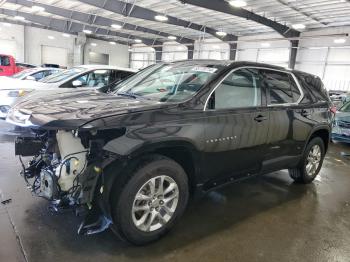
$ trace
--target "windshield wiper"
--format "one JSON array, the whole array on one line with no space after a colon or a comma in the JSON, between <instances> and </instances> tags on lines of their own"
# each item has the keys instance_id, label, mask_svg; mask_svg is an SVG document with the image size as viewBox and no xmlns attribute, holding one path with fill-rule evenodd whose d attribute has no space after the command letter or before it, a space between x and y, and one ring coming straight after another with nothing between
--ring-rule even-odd
<instances>
[{"instance_id":1,"label":"windshield wiper","mask_svg":"<svg viewBox=\"0 0 350 262\"><path fill-rule=\"evenodd\" d=\"M128 97L132 97L132 98L136 99L136 96L135 95L131 93L122 92L120 93L116 93L116 95L124 96Z\"/></svg>"},{"instance_id":2,"label":"windshield wiper","mask_svg":"<svg viewBox=\"0 0 350 262\"><path fill-rule=\"evenodd\" d=\"M141 98L147 100L152 100L149 98L147 98L137 94L129 92L119 92L118 94L118 92L115 94L119 95L129 97L136 99Z\"/></svg>"}]
</instances>

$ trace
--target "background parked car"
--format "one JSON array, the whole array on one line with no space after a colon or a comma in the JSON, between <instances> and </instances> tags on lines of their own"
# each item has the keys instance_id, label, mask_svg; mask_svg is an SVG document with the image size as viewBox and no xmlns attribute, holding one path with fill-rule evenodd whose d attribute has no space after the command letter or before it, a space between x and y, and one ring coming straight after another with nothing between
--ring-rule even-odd
<instances>
[{"instance_id":1,"label":"background parked car","mask_svg":"<svg viewBox=\"0 0 350 262\"><path fill-rule=\"evenodd\" d=\"M20 70L23 70L37 67L37 65L30 64L26 63L16 62L16 66L20 68Z\"/></svg>"},{"instance_id":2,"label":"background parked car","mask_svg":"<svg viewBox=\"0 0 350 262\"><path fill-rule=\"evenodd\" d=\"M22 71L11 76L10 77L14 79L23 80L32 80L37 81L42 79L50 75L55 74L63 70L58 68L40 67L35 67L37 68L27 69ZM0 88L2 88L1 83L1 81L0 83ZM0 81L2 79L0 76Z\"/></svg>"},{"instance_id":3,"label":"background parked car","mask_svg":"<svg viewBox=\"0 0 350 262\"><path fill-rule=\"evenodd\" d=\"M10 76L19 72L27 68L24 64L22 64L16 63L16 62L13 56L8 55L0 54L0 76Z\"/></svg>"},{"instance_id":4,"label":"background parked car","mask_svg":"<svg viewBox=\"0 0 350 262\"><path fill-rule=\"evenodd\" d=\"M27 69L8 77L6 76L0 76L0 119L6 118L7 113L11 106L15 103L18 98L23 96L32 90L28 87L29 83L24 83L23 80L30 80L37 81L43 78L56 73L63 71L61 69L53 68L44 68L38 67L40 68Z\"/></svg>"},{"instance_id":5,"label":"background parked car","mask_svg":"<svg viewBox=\"0 0 350 262\"><path fill-rule=\"evenodd\" d=\"M123 68L111 66L97 65L84 65L75 67L50 76L44 79L40 80L36 86L41 89L50 88L83 88L90 89L92 88L97 89L102 92L106 92L112 87L114 87L115 83L134 74L137 70L132 69L128 68Z\"/></svg>"},{"instance_id":6,"label":"background parked car","mask_svg":"<svg viewBox=\"0 0 350 262\"><path fill-rule=\"evenodd\" d=\"M54 88L68 88L95 89L104 92L109 91L117 82L134 74L137 70L109 66L95 65L83 65L85 66L80 66L67 70L61 70L56 73L42 79L36 82L34 81L28 81L24 84L23 81L8 77L4 77L0 83L0 118L2 119L6 118L8 112L12 105L14 105L18 99L36 90L41 90L41 91ZM43 68L40 70L47 70L47 68ZM55 68L49 70L60 70Z\"/></svg>"},{"instance_id":7,"label":"background parked car","mask_svg":"<svg viewBox=\"0 0 350 262\"><path fill-rule=\"evenodd\" d=\"M330 98L335 106L338 108L342 107L342 105L348 101L350 97L350 95L347 91L341 90L331 90L327 93L329 93Z\"/></svg>"},{"instance_id":8,"label":"background parked car","mask_svg":"<svg viewBox=\"0 0 350 262\"><path fill-rule=\"evenodd\" d=\"M57 64L42 64L42 67L59 68L61 67Z\"/></svg>"},{"instance_id":9,"label":"background parked car","mask_svg":"<svg viewBox=\"0 0 350 262\"><path fill-rule=\"evenodd\" d=\"M350 102L347 102L337 111L334 122L332 132L332 139L333 141L350 143Z\"/></svg>"}]
</instances>

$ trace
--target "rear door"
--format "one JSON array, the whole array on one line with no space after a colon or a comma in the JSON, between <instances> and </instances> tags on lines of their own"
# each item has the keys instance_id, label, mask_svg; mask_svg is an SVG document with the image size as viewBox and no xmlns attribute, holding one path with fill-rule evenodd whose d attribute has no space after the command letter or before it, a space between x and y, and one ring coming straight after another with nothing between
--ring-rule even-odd
<instances>
[{"instance_id":1,"label":"rear door","mask_svg":"<svg viewBox=\"0 0 350 262\"><path fill-rule=\"evenodd\" d=\"M224 80L217 87L207 102L207 107L205 113L206 117L205 136L205 169L204 171L213 185L217 183L224 182L244 176L259 173L261 169L264 151L266 150L269 116L264 93L261 87L261 76L258 69L252 68L243 68L235 70L226 76Z\"/></svg>"},{"instance_id":2,"label":"rear door","mask_svg":"<svg viewBox=\"0 0 350 262\"><path fill-rule=\"evenodd\" d=\"M305 138L305 130L309 130L306 127L308 120L307 118L309 114L300 103L302 96L302 91L295 78L292 73L269 69L263 69L261 72L263 76L263 80L262 84L267 92L267 100L270 118L269 121L269 130L267 142L268 144L268 149L264 158L264 171L275 170L287 167L297 161L297 156L300 155Z\"/></svg>"}]
</instances>

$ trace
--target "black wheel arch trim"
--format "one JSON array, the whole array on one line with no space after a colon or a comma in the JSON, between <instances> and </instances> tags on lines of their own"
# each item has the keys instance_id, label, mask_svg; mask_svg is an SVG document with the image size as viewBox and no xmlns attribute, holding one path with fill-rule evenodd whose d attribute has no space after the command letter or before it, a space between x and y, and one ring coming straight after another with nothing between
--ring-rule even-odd
<instances>
[{"instance_id":1,"label":"black wheel arch trim","mask_svg":"<svg viewBox=\"0 0 350 262\"><path fill-rule=\"evenodd\" d=\"M191 190L196 192L201 185L200 177L201 155L195 146L188 141L180 139L167 141L155 141L152 143L147 143L136 148L126 156L115 154L111 154L109 158L106 159L102 165L104 167L103 178L103 187L102 198L99 204L105 216L111 219L111 215L110 198L113 193L113 187L123 170L133 164L134 160L138 159L143 156L151 154L160 154L161 150L176 149L184 149L191 154L194 173L192 174L187 174L190 181ZM105 171L113 168L113 175L106 175ZM182 166L182 164L165 154L163 155L173 160ZM100 187L101 184L97 183ZM99 188L95 189L99 191Z\"/></svg>"},{"instance_id":2,"label":"black wheel arch trim","mask_svg":"<svg viewBox=\"0 0 350 262\"><path fill-rule=\"evenodd\" d=\"M307 138L303 149L303 153L305 153L306 148L309 143L310 142L312 137L317 131L324 130L328 132L328 142L330 141L331 137L331 130L332 130L330 126L325 124L326 125L319 125L314 127L310 132ZM328 147L326 144L325 146L326 150Z\"/></svg>"}]
</instances>

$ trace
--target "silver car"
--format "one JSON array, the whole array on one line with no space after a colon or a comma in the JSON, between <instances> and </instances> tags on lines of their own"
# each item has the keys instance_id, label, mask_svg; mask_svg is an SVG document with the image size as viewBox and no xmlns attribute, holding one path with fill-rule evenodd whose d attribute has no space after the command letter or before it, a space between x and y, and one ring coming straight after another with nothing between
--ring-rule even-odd
<instances>
[{"instance_id":1,"label":"silver car","mask_svg":"<svg viewBox=\"0 0 350 262\"><path fill-rule=\"evenodd\" d=\"M350 143L350 102L346 102L336 113L336 114L333 125L332 134L332 141L339 142Z\"/></svg>"},{"instance_id":2,"label":"silver car","mask_svg":"<svg viewBox=\"0 0 350 262\"><path fill-rule=\"evenodd\" d=\"M8 76L11 78L21 80L29 80L38 81L46 77L59 72L63 70L59 68L40 67L36 67L36 68L27 69L17 73L11 76Z\"/></svg>"},{"instance_id":3,"label":"silver car","mask_svg":"<svg viewBox=\"0 0 350 262\"><path fill-rule=\"evenodd\" d=\"M56 68L51 68L37 67L35 68L27 69L20 72L11 76L0 76L0 118L5 119L9 109L14 103L18 98L24 95L30 91L25 88L31 85L30 81L31 82L38 81L50 75L58 73L62 71L62 69ZM22 80L33 80L26 82Z\"/></svg>"},{"instance_id":4,"label":"silver car","mask_svg":"<svg viewBox=\"0 0 350 262\"><path fill-rule=\"evenodd\" d=\"M20 98L33 91L42 90L49 90L55 88L69 88L94 89L103 92L108 92L111 87L114 87L115 83L132 75L137 71L129 68L123 68L105 65L84 65L75 67L68 70L64 70L44 78L36 82L34 81L23 81L7 78L7 83L0 83L0 118L6 118L8 111L15 102Z\"/></svg>"}]
</instances>

